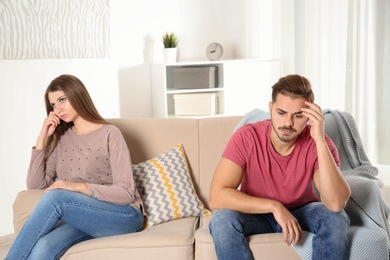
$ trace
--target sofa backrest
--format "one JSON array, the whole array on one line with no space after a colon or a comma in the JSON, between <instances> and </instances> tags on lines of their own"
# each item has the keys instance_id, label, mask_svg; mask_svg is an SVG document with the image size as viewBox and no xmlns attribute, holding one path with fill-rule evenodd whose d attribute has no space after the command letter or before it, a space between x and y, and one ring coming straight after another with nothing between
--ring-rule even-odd
<instances>
[{"instance_id":1,"label":"sofa backrest","mask_svg":"<svg viewBox=\"0 0 390 260\"><path fill-rule=\"evenodd\" d=\"M199 121L199 155L200 162L199 169L200 177L198 184L200 188L198 193L201 199L205 204L208 209L209 207L209 191L214 173L215 169L221 158L222 153L234 131L235 126L238 124L243 117L241 116L231 116L227 117L204 118Z\"/></svg>"},{"instance_id":2,"label":"sofa backrest","mask_svg":"<svg viewBox=\"0 0 390 260\"><path fill-rule=\"evenodd\" d=\"M120 129L129 147L132 161L135 164L148 160L168 151L178 144L182 144L184 148L189 164L194 184L200 198L208 209L209 189L215 168L220 159L221 154L227 143L232 133L235 126L243 117L237 116L223 116L225 117L195 118L156 118L122 119L108 119L107 121L116 126Z\"/></svg>"}]
</instances>

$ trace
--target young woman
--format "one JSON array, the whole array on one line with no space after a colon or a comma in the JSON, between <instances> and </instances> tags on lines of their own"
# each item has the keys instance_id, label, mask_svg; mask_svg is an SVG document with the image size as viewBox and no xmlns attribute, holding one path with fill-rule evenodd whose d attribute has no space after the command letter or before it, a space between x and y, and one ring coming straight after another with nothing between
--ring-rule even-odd
<instances>
[{"instance_id":1,"label":"young woman","mask_svg":"<svg viewBox=\"0 0 390 260\"><path fill-rule=\"evenodd\" d=\"M44 189L45 193L25 224L11 248L6 259L59 259L72 245L89 239L135 232L142 230L144 220L142 206L142 202L133 178L129 150L121 133L116 127L107 123L98 113L83 83L77 78L71 75L61 75L52 81L46 90L45 99L47 114L35 146L32 150L32 155L27 178L27 189Z\"/></svg>"}]
</instances>

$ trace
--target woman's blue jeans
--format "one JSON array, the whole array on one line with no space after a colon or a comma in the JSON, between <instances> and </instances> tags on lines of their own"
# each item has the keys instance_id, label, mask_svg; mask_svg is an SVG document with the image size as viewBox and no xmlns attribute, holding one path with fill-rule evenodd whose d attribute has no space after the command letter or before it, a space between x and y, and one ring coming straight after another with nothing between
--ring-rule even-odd
<instances>
[{"instance_id":1,"label":"woman's blue jeans","mask_svg":"<svg viewBox=\"0 0 390 260\"><path fill-rule=\"evenodd\" d=\"M53 190L46 193L42 198L24 225L12 246L6 258L10 260L15 260L30 259L35 260L46 259L44 260L58 259L65 253L68 248L77 243L94 238L130 233L140 231L143 226L144 218L142 212L127 205L118 205L102 201L84 194L65 190Z\"/></svg>"},{"instance_id":2,"label":"woman's blue jeans","mask_svg":"<svg viewBox=\"0 0 390 260\"><path fill-rule=\"evenodd\" d=\"M281 233L282 229L273 216L273 214L245 214L230 210L219 210L215 212L210 223L210 232L213 238L217 255L219 260L223 260L232 259L236 260L241 259L253 259L246 236L257 234L270 233ZM349 248L348 237L350 221L348 215L343 211L336 213L329 210L320 202L316 202L307 204L290 212L297 219L302 229L315 234L312 243L313 254L311 259L327 259L332 260L343 259L348 259L349 253Z\"/></svg>"}]
</instances>

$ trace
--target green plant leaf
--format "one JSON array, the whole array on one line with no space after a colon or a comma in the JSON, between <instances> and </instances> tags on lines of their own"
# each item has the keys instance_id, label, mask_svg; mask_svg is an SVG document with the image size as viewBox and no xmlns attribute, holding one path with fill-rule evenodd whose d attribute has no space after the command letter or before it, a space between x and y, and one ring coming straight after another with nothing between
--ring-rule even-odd
<instances>
[{"instance_id":1,"label":"green plant leaf","mask_svg":"<svg viewBox=\"0 0 390 260\"><path fill-rule=\"evenodd\" d=\"M162 41L164 45L164 48L176 48L178 44L179 41L177 36L173 33L168 33L166 32L162 37Z\"/></svg>"}]
</instances>

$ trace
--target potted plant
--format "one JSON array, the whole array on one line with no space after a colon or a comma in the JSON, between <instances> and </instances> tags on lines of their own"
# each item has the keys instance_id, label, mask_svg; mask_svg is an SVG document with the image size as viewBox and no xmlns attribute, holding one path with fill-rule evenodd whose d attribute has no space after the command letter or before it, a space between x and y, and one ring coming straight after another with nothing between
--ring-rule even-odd
<instances>
[{"instance_id":1,"label":"potted plant","mask_svg":"<svg viewBox=\"0 0 390 260\"><path fill-rule=\"evenodd\" d=\"M162 41L164 46L163 53L163 59L164 63L172 63L176 62L177 52L177 47L179 40L176 34L172 33L173 32L169 33L166 32L162 37Z\"/></svg>"}]
</instances>

